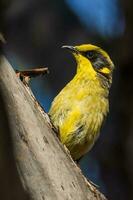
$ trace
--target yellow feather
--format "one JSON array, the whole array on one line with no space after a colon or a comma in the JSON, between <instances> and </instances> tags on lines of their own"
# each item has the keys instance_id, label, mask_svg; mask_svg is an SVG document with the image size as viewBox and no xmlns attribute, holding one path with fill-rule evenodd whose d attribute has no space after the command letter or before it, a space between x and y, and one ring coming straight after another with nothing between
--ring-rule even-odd
<instances>
[{"instance_id":1,"label":"yellow feather","mask_svg":"<svg viewBox=\"0 0 133 200\"><path fill-rule=\"evenodd\" d=\"M99 70L99 71L105 74L109 74L110 73L110 69L106 67L103 68Z\"/></svg>"}]
</instances>

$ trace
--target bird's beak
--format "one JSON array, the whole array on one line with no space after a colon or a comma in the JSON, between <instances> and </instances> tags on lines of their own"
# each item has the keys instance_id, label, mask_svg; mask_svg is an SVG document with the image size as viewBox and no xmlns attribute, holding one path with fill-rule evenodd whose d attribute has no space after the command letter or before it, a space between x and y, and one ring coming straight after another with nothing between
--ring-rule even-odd
<instances>
[{"instance_id":1,"label":"bird's beak","mask_svg":"<svg viewBox=\"0 0 133 200\"><path fill-rule=\"evenodd\" d=\"M70 50L72 53L76 53L76 54L80 52L73 46L63 45L65 46L60 47L63 48Z\"/></svg>"}]
</instances>

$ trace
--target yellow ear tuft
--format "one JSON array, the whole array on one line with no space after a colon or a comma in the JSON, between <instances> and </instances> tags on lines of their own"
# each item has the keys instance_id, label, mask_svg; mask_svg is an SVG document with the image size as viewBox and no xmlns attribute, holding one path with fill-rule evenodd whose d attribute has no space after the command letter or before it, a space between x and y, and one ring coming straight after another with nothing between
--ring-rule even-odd
<instances>
[{"instance_id":1,"label":"yellow ear tuft","mask_svg":"<svg viewBox=\"0 0 133 200\"><path fill-rule=\"evenodd\" d=\"M109 74L111 72L109 68L105 67L101 69L99 69L99 72L106 74Z\"/></svg>"}]
</instances>

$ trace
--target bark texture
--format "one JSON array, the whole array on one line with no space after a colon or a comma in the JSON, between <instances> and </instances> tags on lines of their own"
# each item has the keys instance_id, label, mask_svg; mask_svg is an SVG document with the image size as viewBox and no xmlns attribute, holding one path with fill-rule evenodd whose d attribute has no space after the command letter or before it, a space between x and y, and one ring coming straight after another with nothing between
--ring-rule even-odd
<instances>
[{"instance_id":1,"label":"bark texture","mask_svg":"<svg viewBox=\"0 0 133 200\"><path fill-rule=\"evenodd\" d=\"M49 118L35 99L32 93L29 88L24 85L17 77L14 71L9 63L4 56L1 56L0 61L0 103L1 107L0 112L2 121L1 126L1 135L6 136L6 134L10 135L13 147L14 165L19 173L13 178L15 179L10 181L12 184L17 179L20 185L19 189L24 192L20 192L21 196L25 194L25 199L27 198L35 200L90 200L105 200L106 198L92 185L85 179L80 170L77 166L72 160L69 154L65 148L60 143L56 135L53 131L50 123ZM19 178L21 180L22 186L20 183ZM2 117L5 115L7 117Z\"/></svg>"}]
</instances>

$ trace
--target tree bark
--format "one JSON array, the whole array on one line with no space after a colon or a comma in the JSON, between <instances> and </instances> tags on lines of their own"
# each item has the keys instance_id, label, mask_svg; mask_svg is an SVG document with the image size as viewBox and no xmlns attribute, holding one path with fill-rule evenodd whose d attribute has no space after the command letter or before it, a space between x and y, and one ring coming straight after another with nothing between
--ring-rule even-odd
<instances>
[{"instance_id":1,"label":"tree bark","mask_svg":"<svg viewBox=\"0 0 133 200\"><path fill-rule=\"evenodd\" d=\"M78 167L71 158L68 152L59 141L55 133L53 132L51 124L48 116L43 110L36 100L29 88L24 85L17 77L14 71L9 63L4 56L1 56L0 61L0 95L3 99L2 101L0 97L0 106L3 102L5 110L3 111L0 112L2 120L5 113L7 118L5 119L3 125L5 129L1 129L0 131L5 131L3 135L10 134L12 141L14 160L15 165L19 175L20 181L21 179L22 187L31 199L36 200L91 200L89 199L98 200L105 200L106 198L92 185L85 179ZM6 130L7 126L9 128Z\"/></svg>"}]
</instances>

